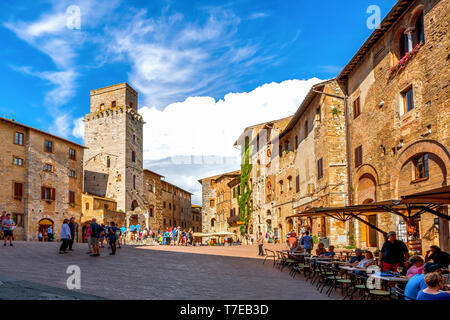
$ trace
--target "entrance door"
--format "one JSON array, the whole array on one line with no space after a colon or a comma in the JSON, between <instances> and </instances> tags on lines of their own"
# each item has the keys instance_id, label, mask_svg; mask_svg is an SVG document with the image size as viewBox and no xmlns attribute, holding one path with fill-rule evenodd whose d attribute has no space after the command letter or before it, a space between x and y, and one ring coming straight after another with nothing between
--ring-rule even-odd
<instances>
[{"instance_id":1,"label":"entrance door","mask_svg":"<svg viewBox=\"0 0 450 320\"><path fill-rule=\"evenodd\" d=\"M371 247L377 247L377 232L375 229L368 227L368 246ZM377 215L371 215L367 217L367 221L371 224L375 226L377 226Z\"/></svg>"}]
</instances>

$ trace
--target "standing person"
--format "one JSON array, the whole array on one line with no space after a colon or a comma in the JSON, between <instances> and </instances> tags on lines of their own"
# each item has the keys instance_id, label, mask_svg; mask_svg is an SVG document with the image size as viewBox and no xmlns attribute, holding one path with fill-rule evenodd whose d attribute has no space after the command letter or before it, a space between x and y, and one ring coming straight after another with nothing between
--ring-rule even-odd
<instances>
[{"instance_id":1,"label":"standing person","mask_svg":"<svg viewBox=\"0 0 450 320\"><path fill-rule=\"evenodd\" d=\"M258 255L260 256L264 256L263 247L263 243L264 239L262 233L263 232L259 232L259 236L258 236L257 240L259 251Z\"/></svg>"},{"instance_id":2,"label":"standing person","mask_svg":"<svg viewBox=\"0 0 450 320\"><path fill-rule=\"evenodd\" d=\"M66 217L66 220L65 218L61 227L61 237L62 243L59 250L59 253L62 254L68 253L68 251L66 251L69 244L69 242L71 238L71 232L69 227L68 225L69 221Z\"/></svg>"},{"instance_id":3,"label":"standing person","mask_svg":"<svg viewBox=\"0 0 450 320\"><path fill-rule=\"evenodd\" d=\"M75 234L75 226L74 219L72 216L69 221L68 225L70 229L71 237L68 244L69 251L73 251L72 247L73 247L74 238Z\"/></svg>"},{"instance_id":4,"label":"standing person","mask_svg":"<svg viewBox=\"0 0 450 320\"><path fill-rule=\"evenodd\" d=\"M391 271L397 272L400 265L405 263L409 258L409 254L408 249L405 243L401 241L396 239L396 232L392 231L387 234L387 241L383 245L379 257L379 264L382 269L382 272Z\"/></svg>"},{"instance_id":5,"label":"standing person","mask_svg":"<svg viewBox=\"0 0 450 320\"><path fill-rule=\"evenodd\" d=\"M112 251L110 254L111 255L115 255L116 251L116 240L117 242L116 234L120 229L116 227L114 222L110 222L110 226L108 227L108 231L109 237L108 235L109 243L110 247Z\"/></svg>"},{"instance_id":6,"label":"standing person","mask_svg":"<svg viewBox=\"0 0 450 320\"><path fill-rule=\"evenodd\" d=\"M47 240L48 242L52 242L53 236L53 232L52 225L50 225L47 230Z\"/></svg>"},{"instance_id":7,"label":"standing person","mask_svg":"<svg viewBox=\"0 0 450 320\"><path fill-rule=\"evenodd\" d=\"M103 230L101 226L96 223L96 219L94 218L93 217L92 222L90 227L91 229L91 238L94 254L92 254L90 255L96 257L100 256L99 249L99 239L101 234Z\"/></svg>"},{"instance_id":8,"label":"standing person","mask_svg":"<svg viewBox=\"0 0 450 320\"><path fill-rule=\"evenodd\" d=\"M87 254L92 254L92 246L91 229L91 224L89 223L87 223L86 228L86 239L88 244L89 252L88 250Z\"/></svg>"},{"instance_id":9,"label":"standing person","mask_svg":"<svg viewBox=\"0 0 450 320\"><path fill-rule=\"evenodd\" d=\"M311 254L314 244L313 242L313 238L309 235L309 231L306 231L304 236L301 238L300 243L306 253Z\"/></svg>"},{"instance_id":10,"label":"standing person","mask_svg":"<svg viewBox=\"0 0 450 320\"><path fill-rule=\"evenodd\" d=\"M2 224L3 220L7 219L6 218L6 211L3 211L1 216L0 219L0 234L3 234L3 229Z\"/></svg>"},{"instance_id":11,"label":"standing person","mask_svg":"<svg viewBox=\"0 0 450 320\"><path fill-rule=\"evenodd\" d=\"M127 229L127 227L126 229L123 225L120 229L121 233L120 238L122 241L121 241L124 246L126 244L125 240L126 241L127 232L126 234Z\"/></svg>"},{"instance_id":12,"label":"standing person","mask_svg":"<svg viewBox=\"0 0 450 320\"><path fill-rule=\"evenodd\" d=\"M39 231L38 236L38 241L42 242L43 236L41 231Z\"/></svg>"},{"instance_id":13,"label":"standing person","mask_svg":"<svg viewBox=\"0 0 450 320\"><path fill-rule=\"evenodd\" d=\"M2 221L2 227L4 235L4 247L5 245L6 247L8 238L9 238L10 247L11 246L13 246L12 242L13 238L13 232L15 224L15 222L10 218L10 214L8 213L4 219Z\"/></svg>"}]
</instances>

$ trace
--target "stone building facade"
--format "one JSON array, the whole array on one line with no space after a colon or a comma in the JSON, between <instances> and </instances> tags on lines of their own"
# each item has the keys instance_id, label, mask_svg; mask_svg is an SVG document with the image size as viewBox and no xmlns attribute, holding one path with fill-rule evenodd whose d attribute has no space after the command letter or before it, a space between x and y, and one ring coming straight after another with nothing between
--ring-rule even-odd
<instances>
[{"instance_id":1,"label":"stone building facade","mask_svg":"<svg viewBox=\"0 0 450 320\"><path fill-rule=\"evenodd\" d=\"M192 205L191 208L191 226L192 232L196 232L198 233L202 232L202 207L197 205Z\"/></svg>"},{"instance_id":2,"label":"stone building facade","mask_svg":"<svg viewBox=\"0 0 450 320\"><path fill-rule=\"evenodd\" d=\"M0 160L1 164L0 177L2 183L0 187L0 211L4 210L11 214L17 225L15 232L15 238L19 240L37 240L39 231L45 236L48 226L52 226L58 239L62 223L65 218L74 217L78 225L82 216L81 203L83 176L83 146L48 133L4 118L0 118L0 137L3 142L0 148ZM77 228L76 238L80 237L81 228Z\"/></svg>"},{"instance_id":3,"label":"stone building facade","mask_svg":"<svg viewBox=\"0 0 450 320\"><path fill-rule=\"evenodd\" d=\"M427 1L417 0L413 1L399 1L383 21L379 30L375 31L340 74L338 78L348 99L348 117L350 185L353 205L401 198L401 196L448 185L450 176L450 140L449 127L450 119L448 54L450 47L448 32L450 17L450 2L435 0ZM435 216L425 213L415 221L417 234L422 240L422 250L427 250L434 243L449 251L449 222L439 218L439 226L435 226ZM397 230L406 241L406 234L401 231L404 223L401 217L388 213L366 216L366 219L385 231ZM355 221L355 233L356 245L364 247L379 247L384 239L380 234ZM448 207L440 210L448 214Z\"/></svg>"},{"instance_id":4,"label":"stone building facade","mask_svg":"<svg viewBox=\"0 0 450 320\"><path fill-rule=\"evenodd\" d=\"M145 199L148 206L149 225L152 230L157 230L163 228L163 223L162 192L162 183L161 179L164 178L163 176L147 169L144 169L144 185Z\"/></svg>"},{"instance_id":5,"label":"stone building facade","mask_svg":"<svg viewBox=\"0 0 450 320\"><path fill-rule=\"evenodd\" d=\"M279 151L278 155L279 169L275 177L275 204L274 209L279 219L286 222L287 231L295 231L299 233L303 230L310 229L316 236L329 238L332 243L345 246L348 242L347 233L347 226L343 223L333 219L324 217L295 219L290 218L294 213L298 213L312 207L341 207L347 205L347 173L344 98L338 83L334 80L329 80L313 86L287 126L279 136Z\"/></svg>"},{"instance_id":6,"label":"stone building facade","mask_svg":"<svg viewBox=\"0 0 450 320\"><path fill-rule=\"evenodd\" d=\"M162 215L162 219L163 221L162 226L165 230L165 228L175 227L179 227L184 230L189 230L191 227L191 193L188 192L166 181L161 181L162 189L161 187Z\"/></svg>"},{"instance_id":7,"label":"stone building facade","mask_svg":"<svg viewBox=\"0 0 450 320\"><path fill-rule=\"evenodd\" d=\"M276 176L280 168L279 158L277 157L279 150L279 135L286 127L293 117L287 117L282 119L272 121L252 126L245 129L235 144L242 147L245 143L245 139L248 138L250 146L250 160L252 167L250 182L252 193L252 213L249 225L248 234L256 236L260 231L264 234L274 232L274 241L281 241L286 235L288 227L285 220L282 219L282 215L277 214L282 208L275 209L277 202L277 195L275 191L275 186ZM288 208L286 212L292 213L292 205Z\"/></svg>"},{"instance_id":8,"label":"stone building facade","mask_svg":"<svg viewBox=\"0 0 450 320\"><path fill-rule=\"evenodd\" d=\"M240 170L201 179L199 181L202 186L202 233L213 233L221 231L229 231L227 220L230 216L231 190L227 184L234 178L240 175Z\"/></svg>"},{"instance_id":9,"label":"stone building facade","mask_svg":"<svg viewBox=\"0 0 450 320\"><path fill-rule=\"evenodd\" d=\"M98 196L115 199L117 203L117 209L125 212L132 211L138 207L144 208L143 171L143 119L138 113L137 109L138 93L125 83L115 85L91 91L91 102L90 113L84 117L85 127L85 191Z\"/></svg>"}]
</instances>

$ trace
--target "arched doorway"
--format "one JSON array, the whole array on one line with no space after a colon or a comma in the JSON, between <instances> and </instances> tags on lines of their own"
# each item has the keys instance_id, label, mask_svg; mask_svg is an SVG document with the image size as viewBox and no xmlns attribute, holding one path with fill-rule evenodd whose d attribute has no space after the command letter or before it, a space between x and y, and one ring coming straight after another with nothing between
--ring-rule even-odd
<instances>
[{"instance_id":1,"label":"arched doorway","mask_svg":"<svg viewBox=\"0 0 450 320\"><path fill-rule=\"evenodd\" d=\"M54 231L54 224L52 220L47 218L43 218L45 219L41 219L38 223L38 233L42 233L42 237L43 241L47 241L48 240L47 236L48 228L51 227Z\"/></svg>"},{"instance_id":2,"label":"arched doorway","mask_svg":"<svg viewBox=\"0 0 450 320\"><path fill-rule=\"evenodd\" d=\"M138 202L135 200L133 200L131 206L131 211L134 211L138 206Z\"/></svg>"}]
</instances>

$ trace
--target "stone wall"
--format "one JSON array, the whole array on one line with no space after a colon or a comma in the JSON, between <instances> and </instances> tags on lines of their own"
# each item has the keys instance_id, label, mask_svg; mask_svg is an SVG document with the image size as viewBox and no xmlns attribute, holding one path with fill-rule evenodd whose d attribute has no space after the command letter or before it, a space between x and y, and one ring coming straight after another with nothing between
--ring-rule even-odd
<instances>
[{"instance_id":1,"label":"stone wall","mask_svg":"<svg viewBox=\"0 0 450 320\"><path fill-rule=\"evenodd\" d=\"M1 154L0 159L2 166L0 173L0 178L3 182L0 188L0 195L2 199L0 203L0 211L4 210L11 214L19 225L15 230L15 239L38 240L39 222L45 218L51 221L58 238L63 220L73 216L78 224L81 219L81 203L83 168L83 147L59 137L10 121L1 120L0 125L0 138L5 142L1 146ZM55 188L54 200L42 200L41 193L41 187ZM23 198L14 198L14 182L23 183ZM23 145L18 145L13 142L16 131L24 134ZM44 148L46 140L53 142L53 152L45 152ZM75 192L75 204L69 204L69 191ZM23 166L14 165L14 156L23 159ZM76 154L75 160L69 159L69 149L75 150ZM44 171L44 164L51 164L53 169L49 172ZM69 170L75 171L75 177L69 177Z\"/></svg>"},{"instance_id":2,"label":"stone wall","mask_svg":"<svg viewBox=\"0 0 450 320\"><path fill-rule=\"evenodd\" d=\"M450 121L448 63L450 40L448 36L448 22L450 18L450 5L448 1L415 1L403 15L369 51L351 73L345 83L348 88L350 119L350 134L352 163L351 168L354 203L361 203L362 195L360 189L364 189L364 178L370 177L376 184L376 201L399 199L400 196L447 185L449 177L450 161L448 150L450 143L449 125ZM422 10L424 14L424 29L425 43L408 62L403 70L391 72L391 67L395 66L399 60L398 37L404 31L412 30L414 39L414 28L416 19ZM425 213L421 218L421 233L423 237L423 251L431 244L439 244L448 250L450 246L447 238L439 242L438 232L432 233L434 216ZM414 157L429 152L429 178L424 181L415 181ZM390 214L379 214L377 223L380 228L386 231L397 229L399 219ZM413 90L414 108L405 112L401 93L410 86ZM354 165L354 149L361 145L363 150L363 164L359 168ZM360 96L361 113L356 119L351 108L354 100ZM380 246L384 237L378 237ZM358 246L362 238L357 237Z\"/></svg>"}]
</instances>

